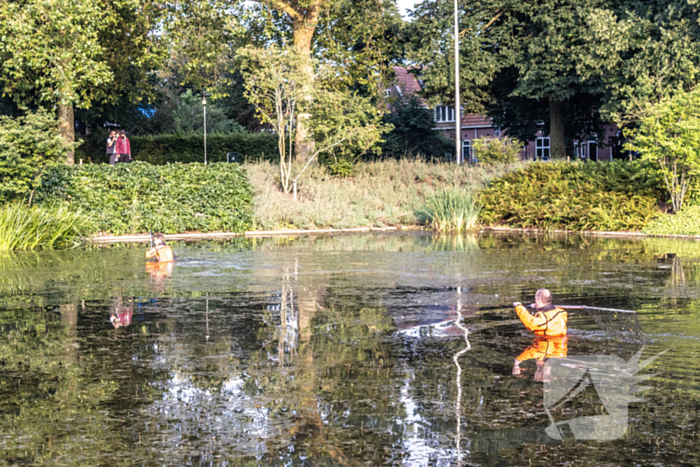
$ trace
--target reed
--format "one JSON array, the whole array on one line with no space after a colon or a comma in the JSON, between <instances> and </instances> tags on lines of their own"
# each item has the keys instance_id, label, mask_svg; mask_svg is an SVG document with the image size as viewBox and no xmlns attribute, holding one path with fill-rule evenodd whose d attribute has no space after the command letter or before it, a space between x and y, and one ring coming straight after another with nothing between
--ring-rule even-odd
<instances>
[{"instance_id":1,"label":"reed","mask_svg":"<svg viewBox=\"0 0 700 467\"><path fill-rule=\"evenodd\" d=\"M34 207L30 208L17 204L8 204L0 208L0 251L62 248L75 245L90 231L90 221L82 213L73 211L64 206L44 207Z\"/></svg>"},{"instance_id":2,"label":"reed","mask_svg":"<svg viewBox=\"0 0 700 467\"><path fill-rule=\"evenodd\" d=\"M460 232L474 229L477 225L481 206L474 195L469 191L455 187L447 187L438 190L431 196L427 198L423 207L418 214L419 220L428 227L440 232Z\"/></svg>"}]
</instances>

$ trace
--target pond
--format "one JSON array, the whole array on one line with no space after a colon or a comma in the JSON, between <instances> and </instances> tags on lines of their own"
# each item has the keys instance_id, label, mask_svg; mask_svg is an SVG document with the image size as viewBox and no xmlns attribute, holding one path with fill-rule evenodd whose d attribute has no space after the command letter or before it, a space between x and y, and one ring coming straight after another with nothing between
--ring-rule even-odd
<instances>
[{"instance_id":1,"label":"pond","mask_svg":"<svg viewBox=\"0 0 700 467\"><path fill-rule=\"evenodd\" d=\"M24 252L0 257L0 462L4 464L103 465L548 465L700 465L696 436L700 389L700 243L679 240L493 235L441 237L415 233L251 239L173 244L178 261L166 267L146 267L143 244L99 246L73 251ZM549 287L557 304L636 310L634 314L570 310L568 349L551 356L544 368L533 359L523 360L521 374L513 374L514 360L533 344L533 335L517 321L511 303L531 303L536 289ZM580 381L564 384L566 370Z\"/></svg>"}]
</instances>

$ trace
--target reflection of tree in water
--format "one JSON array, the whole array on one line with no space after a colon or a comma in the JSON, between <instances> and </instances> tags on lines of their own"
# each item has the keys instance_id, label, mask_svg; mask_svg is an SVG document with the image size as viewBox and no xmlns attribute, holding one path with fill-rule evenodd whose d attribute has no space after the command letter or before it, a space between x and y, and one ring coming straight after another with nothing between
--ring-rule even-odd
<instances>
[{"instance_id":1,"label":"reflection of tree in water","mask_svg":"<svg viewBox=\"0 0 700 467\"><path fill-rule=\"evenodd\" d=\"M78 308L77 302L59 306L58 313L30 309L20 310L7 310L0 313L0 432L2 436L2 459L12 464L40 464L49 463L78 464L80 459L97 458L99 452L121 449L110 434L110 419L102 405L114 395L116 388L114 382L101 378L95 358L89 353L83 352L76 331ZM81 439L100 440L100 445L91 442L81 443L75 441Z\"/></svg>"}]
</instances>

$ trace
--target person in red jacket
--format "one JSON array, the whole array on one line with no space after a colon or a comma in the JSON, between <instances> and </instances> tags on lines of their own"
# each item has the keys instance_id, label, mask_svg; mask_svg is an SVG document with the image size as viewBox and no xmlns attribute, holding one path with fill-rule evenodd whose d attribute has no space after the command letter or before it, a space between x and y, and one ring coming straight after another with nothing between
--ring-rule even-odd
<instances>
[{"instance_id":1,"label":"person in red jacket","mask_svg":"<svg viewBox=\"0 0 700 467\"><path fill-rule=\"evenodd\" d=\"M130 142L127 137L125 130L120 130L120 133L117 139L116 144L115 150L117 154L117 162L128 163L132 161L131 153Z\"/></svg>"}]
</instances>

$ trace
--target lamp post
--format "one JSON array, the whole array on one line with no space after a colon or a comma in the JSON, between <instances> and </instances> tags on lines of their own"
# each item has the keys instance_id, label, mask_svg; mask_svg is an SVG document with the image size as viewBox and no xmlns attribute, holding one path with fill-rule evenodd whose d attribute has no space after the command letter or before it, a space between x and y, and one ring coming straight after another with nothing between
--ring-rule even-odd
<instances>
[{"instance_id":1,"label":"lamp post","mask_svg":"<svg viewBox=\"0 0 700 467\"><path fill-rule=\"evenodd\" d=\"M459 36L458 13L458 0L454 0L454 51L455 73L455 135L456 163L460 165L463 161L462 159L461 128L460 81L459 64Z\"/></svg>"},{"instance_id":2,"label":"lamp post","mask_svg":"<svg viewBox=\"0 0 700 467\"><path fill-rule=\"evenodd\" d=\"M206 166L207 162L207 154L206 137L207 133L206 122L206 109L207 101L206 99L208 95L205 90L204 92L203 90L201 97L202 97L203 115L203 120L204 128L203 126L204 134L204 163Z\"/></svg>"}]
</instances>

